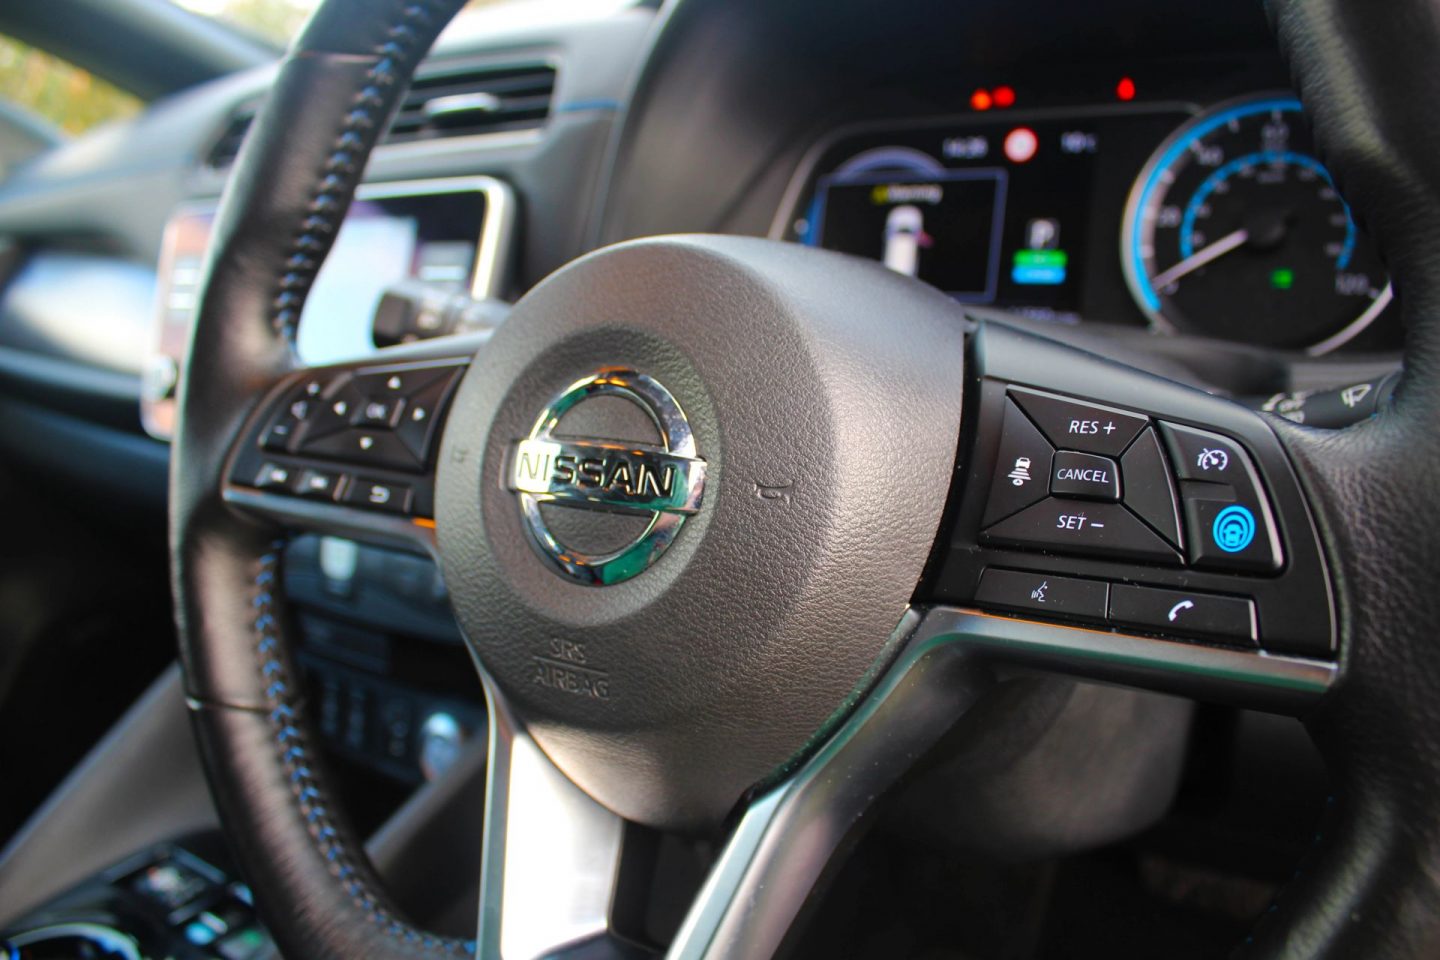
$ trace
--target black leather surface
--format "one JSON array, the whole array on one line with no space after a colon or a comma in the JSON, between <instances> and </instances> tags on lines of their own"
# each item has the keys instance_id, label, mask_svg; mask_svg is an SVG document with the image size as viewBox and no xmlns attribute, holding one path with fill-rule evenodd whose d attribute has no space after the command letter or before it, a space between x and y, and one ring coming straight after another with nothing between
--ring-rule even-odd
<instances>
[{"instance_id":1,"label":"black leather surface","mask_svg":"<svg viewBox=\"0 0 1440 960\"><path fill-rule=\"evenodd\" d=\"M171 483L172 569L188 695L209 778L240 864L257 893L259 910L287 957L338 958L462 954L474 948L467 942L430 937L407 926L379 890L361 847L327 797L318 758L312 753L286 654L288 627L273 584L272 532L231 512L220 500L222 472L231 446L260 395L294 364L292 336L306 292L347 209L364 163L418 60L460 4L457 0L326 3L283 62L269 100L254 124L221 204L179 404Z\"/></svg>"},{"instance_id":2,"label":"black leather surface","mask_svg":"<svg viewBox=\"0 0 1440 960\"><path fill-rule=\"evenodd\" d=\"M476 359L456 394L439 460L436 517L445 573L461 628L533 737L564 772L599 802L630 820L670 829L704 831L717 827L750 787L801 754L888 652L937 535L953 472L963 393L966 321L960 307L936 291L868 260L751 238L679 235L612 246L574 262L527 293ZM558 391L607 365L635 368L664 383L684 410L707 468L703 505L651 568L630 580L600 588L566 581L546 566L528 540L503 470L510 450ZM579 695L535 679L553 663L557 637L583 648L584 668L607 676L607 696Z\"/></svg>"},{"instance_id":3,"label":"black leather surface","mask_svg":"<svg viewBox=\"0 0 1440 960\"><path fill-rule=\"evenodd\" d=\"M1440 101L1440 5L1431 0L1376 3L1359 0L1273 0L1269 8L1323 155L1355 213L1381 246L1407 323L1406 377L1392 407L1360 426L1333 433L1283 424L1278 428L1311 491L1336 570L1342 618L1343 681L1307 724L1328 762L1337 792L1334 815L1320 837L1317 854L1290 885L1254 936L1254 954L1282 957L1415 958L1440 956L1440 602L1440 508L1440 220L1440 131L1433 106Z\"/></svg>"}]
</instances>

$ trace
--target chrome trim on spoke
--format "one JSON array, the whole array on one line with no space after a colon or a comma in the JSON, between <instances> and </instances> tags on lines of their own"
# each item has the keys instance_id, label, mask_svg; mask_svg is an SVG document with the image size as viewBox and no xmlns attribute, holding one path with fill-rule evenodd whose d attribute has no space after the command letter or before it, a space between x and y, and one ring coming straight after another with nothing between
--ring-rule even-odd
<instances>
[{"instance_id":1,"label":"chrome trim on spoke","mask_svg":"<svg viewBox=\"0 0 1440 960\"><path fill-rule=\"evenodd\" d=\"M937 607L930 611L912 643L952 640L998 664L1068 674L1085 679L1141 688L1279 713L1300 713L1328 690L1337 675L1336 663L1296 657L1134 636L1097 629L1063 626L964 609Z\"/></svg>"},{"instance_id":2,"label":"chrome trim on spoke","mask_svg":"<svg viewBox=\"0 0 1440 960\"><path fill-rule=\"evenodd\" d=\"M594 801L555 767L509 712L492 680L481 670L490 711L490 747L483 847L477 957L505 960L529 960L550 956L566 947L607 934L611 905L617 884L624 820Z\"/></svg>"},{"instance_id":3,"label":"chrome trim on spoke","mask_svg":"<svg viewBox=\"0 0 1440 960\"><path fill-rule=\"evenodd\" d=\"M379 545L387 545L425 553L439 562L434 525L405 517L385 514L287 495L267 493L227 482L221 494L227 504L284 526L317 533L342 537Z\"/></svg>"},{"instance_id":4,"label":"chrome trim on spoke","mask_svg":"<svg viewBox=\"0 0 1440 960\"><path fill-rule=\"evenodd\" d=\"M855 834L875 801L932 747L1006 669L1032 669L1294 714L1316 703L1334 682L1338 670L1332 663L1166 641L1002 617L966 609L935 607L920 617L912 611L901 627L914 626L904 652L841 728L788 780L757 798L741 818L668 952L669 960L773 957L839 847Z\"/></svg>"}]
</instances>

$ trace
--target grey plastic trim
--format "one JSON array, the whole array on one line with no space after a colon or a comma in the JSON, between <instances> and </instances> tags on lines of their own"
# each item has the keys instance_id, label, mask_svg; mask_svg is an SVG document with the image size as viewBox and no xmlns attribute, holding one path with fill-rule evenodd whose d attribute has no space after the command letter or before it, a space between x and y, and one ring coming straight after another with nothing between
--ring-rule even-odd
<instances>
[{"instance_id":1,"label":"grey plastic trim","mask_svg":"<svg viewBox=\"0 0 1440 960\"><path fill-rule=\"evenodd\" d=\"M477 956L502 960L534 960L606 934L618 878L624 821L589 797L557 769L512 716L495 684L481 669L490 711L490 746L482 864Z\"/></svg>"}]
</instances>

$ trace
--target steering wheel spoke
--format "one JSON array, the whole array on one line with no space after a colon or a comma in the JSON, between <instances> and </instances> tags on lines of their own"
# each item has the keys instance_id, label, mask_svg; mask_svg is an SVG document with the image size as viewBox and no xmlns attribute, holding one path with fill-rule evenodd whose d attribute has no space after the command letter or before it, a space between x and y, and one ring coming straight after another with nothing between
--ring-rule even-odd
<instances>
[{"instance_id":1,"label":"steering wheel spoke","mask_svg":"<svg viewBox=\"0 0 1440 960\"><path fill-rule=\"evenodd\" d=\"M502 694L488 681L486 685L490 712L490 741L477 955L525 960L562 955L566 949L607 940L619 869L625 821L590 798L550 761L511 713Z\"/></svg>"}]
</instances>

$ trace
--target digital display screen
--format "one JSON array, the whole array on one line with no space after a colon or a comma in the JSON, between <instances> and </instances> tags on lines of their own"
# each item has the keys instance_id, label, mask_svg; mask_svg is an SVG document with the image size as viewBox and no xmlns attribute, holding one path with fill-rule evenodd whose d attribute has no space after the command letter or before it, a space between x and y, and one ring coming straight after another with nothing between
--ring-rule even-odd
<instances>
[{"instance_id":1,"label":"digital display screen","mask_svg":"<svg viewBox=\"0 0 1440 960\"><path fill-rule=\"evenodd\" d=\"M480 235L486 212L485 194L478 190L454 189L443 192L408 191L403 185L390 187L395 195L381 195L380 188L354 201L308 295L297 332L297 351L305 365L319 365L357 358L375 351L371 321L383 292L395 282L412 277L442 288L467 289L474 279ZM168 223L158 272L157 317L150 369L164 369L163 361L168 361L170 386L178 374L200 292L203 265L215 215L213 204L182 209ZM142 417L148 432L165 438L173 432L174 394L149 385L142 393Z\"/></svg>"},{"instance_id":2,"label":"digital display screen","mask_svg":"<svg viewBox=\"0 0 1440 960\"><path fill-rule=\"evenodd\" d=\"M816 227L825 247L877 259L893 270L918 277L961 300L990 303L996 296L1007 174L998 168L950 172L924 180L870 175L822 180L819 189L820 203Z\"/></svg>"},{"instance_id":3,"label":"digital display screen","mask_svg":"<svg viewBox=\"0 0 1440 960\"><path fill-rule=\"evenodd\" d=\"M1130 183L1157 141L1182 117L1171 110L1078 110L1066 116L994 113L930 127L868 132L837 139L822 151L809 176L809 187L786 235L803 243L871 258L935 286L961 302L1002 307L1043 319L1072 320L1097 308L1111 309L1107 291L1125 291L1117 255L1121 213ZM1131 309L1122 298L1114 303L1121 309Z\"/></svg>"}]
</instances>

